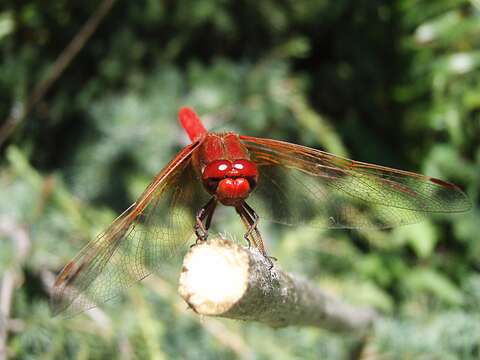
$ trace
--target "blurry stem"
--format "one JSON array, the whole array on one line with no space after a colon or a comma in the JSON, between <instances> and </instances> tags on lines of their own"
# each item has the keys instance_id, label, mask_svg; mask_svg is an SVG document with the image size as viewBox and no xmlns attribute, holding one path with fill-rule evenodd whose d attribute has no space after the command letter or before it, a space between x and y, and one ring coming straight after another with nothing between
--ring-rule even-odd
<instances>
[{"instance_id":1,"label":"blurry stem","mask_svg":"<svg viewBox=\"0 0 480 360\"><path fill-rule=\"evenodd\" d=\"M3 276L0 280L0 346L0 360L7 359L7 345L8 329L7 331L11 300L13 294L15 273L11 270L5 271Z\"/></svg>"},{"instance_id":2,"label":"blurry stem","mask_svg":"<svg viewBox=\"0 0 480 360\"><path fill-rule=\"evenodd\" d=\"M114 4L115 0L104 0L97 8L87 21L67 46L60 54L49 70L45 78L36 85L28 98L25 104L17 103L13 105L9 115L0 128L0 147L15 129L28 115L32 109L45 95L51 87L78 54L95 31L102 20Z\"/></svg>"},{"instance_id":3,"label":"blurry stem","mask_svg":"<svg viewBox=\"0 0 480 360\"><path fill-rule=\"evenodd\" d=\"M7 359L7 343L9 323L9 319L12 301L17 279L21 276L20 266L27 257L31 243L27 233L21 226L10 218L3 216L0 220L0 234L7 238L10 238L14 246L12 252L15 256L12 260L9 268L7 268L0 280L0 360Z\"/></svg>"},{"instance_id":4,"label":"blurry stem","mask_svg":"<svg viewBox=\"0 0 480 360\"><path fill-rule=\"evenodd\" d=\"M341 139L334 128L330 123L329 119L315 111L308 103L304 96L300 92L296 90L296 81L290 81L285 87L288 94L285 98L298 123L314 136L317 141L325 150L341 156L348 156L348 151L345 147Z\"/></svg>"},{"instance_id":5,"label":"blurry stem","mask_svg":"<svg viewBox=\"0 0 480 360\"><path fill-rule=\"evenodd\" d=\"M30 186L42 195L36 212L38 217L43 206L42 202L45 202L48 197L51 197L58 206L65 212L66 212L76 228L86 231L91 228L90 224L85 218L82 205L73 195L69 193L61 183L56 183L54 178L50 177L44 178L31 166L26 157L19 149L14 146L10 146L6 151L7 159L18 175L22 178L27 180Z\"/></svg>"},{"instance_id":6,"label":"blurry stem","mask_svg":"<svg viewBox=\"0 0 480 360\"><path fill-rule=\"evenodd\" d=\"M156 325L156 321L155 317L151 315L150 307L144 300L144 298L137 293L133 291L130 294L136 308L136 316L140 319L139 323L140 329L143 334L144 339L146 344L146 349L150 359L156 360L160 360L167 359L165 355L161 350L158 343L161 336ZM163 330L163 327L159 328Z\"/></svg>"}]
</instances>

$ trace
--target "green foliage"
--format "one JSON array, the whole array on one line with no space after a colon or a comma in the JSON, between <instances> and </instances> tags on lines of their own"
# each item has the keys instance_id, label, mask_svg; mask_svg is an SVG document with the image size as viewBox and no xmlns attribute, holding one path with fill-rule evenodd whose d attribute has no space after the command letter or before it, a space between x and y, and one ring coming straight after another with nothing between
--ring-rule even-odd
<instances>
[{"instance_id":1,"label":"green foliage","mask_svg":"<svg viewBox=\"0 0 480 360\"><path fill-rule=\"evenodd\" d=\"M192 105L214 132L228 129L251 135L281 139L323 149L352 158L420 172L457 183L465 189L475 205L469 213L434 217L423 223L387 231L326 231L308 227L292 228L260 223L270 253L278 258L282 267L306 276L350 302L374 306L386 316L364 346L386 358L479 358L480 245L478 233L480 186L480 9L477 1L291 1L233 2L213 0L117 2L109 15L73 63L3 147L0 162L0 224L6 221L29 236L28 256L20 258L11 232L0 230L0 280L12 268L18 273L18 287L14 291L7 349L12 358L184 358L189 359L270 358L350 358L358 349L358 339L312 329L269 329L260 325L198 318L179 299L173 284L155 275L126 292L122 298L95 311L68 320L49 316L47 289L55 274L79 249L103 229L142 192L151 179L187 141L175 120L179 106ZM63 1L22 2L8 1L0 12L0 115L2 119L23 104L36 83L98 5L93 1L74 3ZM218 217L218 230L242 237L241 225L230 211Z\"/></svg>"}]
</instances>

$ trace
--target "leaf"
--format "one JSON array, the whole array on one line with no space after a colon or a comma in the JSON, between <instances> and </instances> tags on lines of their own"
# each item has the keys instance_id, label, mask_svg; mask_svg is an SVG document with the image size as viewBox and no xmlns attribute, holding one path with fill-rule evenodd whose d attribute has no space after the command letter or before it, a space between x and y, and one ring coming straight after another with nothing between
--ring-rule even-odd
<instances>
[{"instance_id":1,"label":"leaf","mask_svg":"<svg viewBox=\"0 0 480 360\"><path fill-rule=\"evenodd\" d=\"M451 305L462 305L464 301L464 297L461 291L452 281L436 270L428 268L416 268L411 271L405 279L405 283L410 291L417 293L418 292L426 292Z\"/></svg>"},{"instance_id":2,"label":"leaf","mask_svg":"<svg viewBox=\"0 0 480 360\"><path fill-rule=\"evenodd\" d=\"M430 221L426 221L424 222L398 228L395 232L395 236L398 242L410 244L418 257L423 259L431 256L438 238L436 229Z\"/></svg>"}]
</instances>

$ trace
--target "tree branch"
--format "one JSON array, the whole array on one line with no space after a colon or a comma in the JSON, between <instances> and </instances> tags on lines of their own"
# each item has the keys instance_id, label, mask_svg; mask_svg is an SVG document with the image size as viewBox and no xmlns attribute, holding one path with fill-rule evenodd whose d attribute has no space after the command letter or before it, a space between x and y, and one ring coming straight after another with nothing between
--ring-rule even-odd
<instances>
[{"instance_id":1,"label":"tree branch","mask_svg":"<svg viewBox=\"0 0 480 360\"><path fill-rule=\"evenodd\" d=\"M51 87L78 54L96 30L103 19L108 13L113 5L115 0L104 0L98 7L71 41L60 54L50 68L45 78L37 84L28 98L25 104L18 103L13 106L9 116L5 120L0 128L0 144L1 146L15 129L19 123L25 119L33 108L45 95Z\"/></svg>"},{"instance_id":2,"label":"tree branch","mask_svg":"<svg viewBox=\"0 0 480 360\"><path fill-rule=\"evenodd\" d=\"M365 333L379 316L371 309L348 305L305 279L284 272L276 265L271 269L268 261L256 250L248 250L227 240L213 240L192 248L185 257L179 283L179 293L194 311L200 314L236 319L262 322L273 327L281 327L293 325L314 326L341 332L356 332Z\"/></svg>"}]
</instances>

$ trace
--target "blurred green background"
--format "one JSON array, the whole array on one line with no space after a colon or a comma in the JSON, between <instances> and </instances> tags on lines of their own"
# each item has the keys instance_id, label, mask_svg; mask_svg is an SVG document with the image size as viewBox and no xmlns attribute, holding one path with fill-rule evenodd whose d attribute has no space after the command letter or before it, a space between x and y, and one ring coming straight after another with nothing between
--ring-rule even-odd
<instances>
[{"instance_id":1,"label":"blurred green background","mask_svg":"<svg viewBox=\"0 0 480 360\"><path fill-rule=\"evenodd\" d=\"M14 292L1 301L12 300L7 323L0 321L0 349L5 339L9 357L19 359L168 359L347 359L351 358L446 359L480 359L480 210L480 0L308 1L147 0L117 2L77 57L0 148L0 282L7 289L6 279L14 279ZM269 249L284 269L305 275L349 302L377 307L385 316L363 344L353 335L339 335L312 328L290 328L274 330L258 324L197 317L176 294L176 285L155 275L131 289L118 302L68 320L50 317L47 286L65 263L134 200L154 176L188 140L175 120L179 106L193 106L212 130L228 129L253 136L268 137L303 144L360 160L423 173L457 183L467 192L474 205L469 214L433 218L420 224L387 231L327 231L311 228L291 228L260 223ZM98 6L98 1L5 1L0 8L0 122L23 106L35 85L45 77L52 63ZM228 232L241 234L240 226L223 228Z\"/></svg>"}]
</instances>

